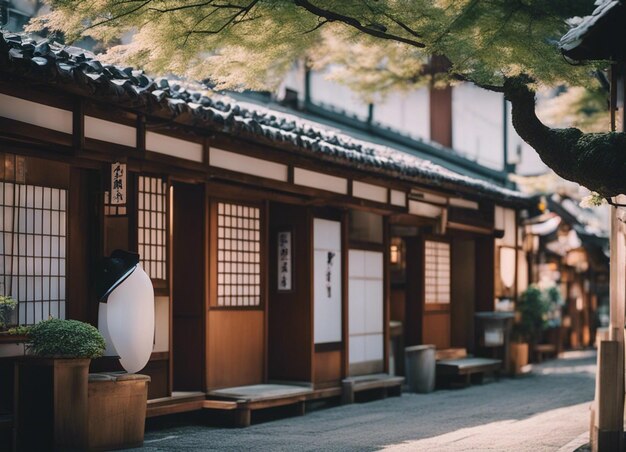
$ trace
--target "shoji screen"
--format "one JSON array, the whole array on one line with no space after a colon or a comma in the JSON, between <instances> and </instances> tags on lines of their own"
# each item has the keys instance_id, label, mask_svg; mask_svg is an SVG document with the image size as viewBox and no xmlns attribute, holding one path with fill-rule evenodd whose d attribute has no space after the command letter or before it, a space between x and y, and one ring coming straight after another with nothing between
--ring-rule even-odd
<instances>
[{"instance_id":1,"label":"shoji screen","mask_svg":"<svg viewBox=\"0 0 626 452\"><path fill-rule=\"evenodd\" d=\"M231 307L240 307L261 306L261 213L259 207L231 203L219 202L217 206L218 232L217 256L218 270L217 288L218 292L217 302L218 306Z\"/></svg>"},{"instance_id":2,"label":"shoji screen","mask_svg":"<svg viewBox=\"0 0 626 452\"><path fill-rule=\"evenodd\" d=\"M351 367L351 373L374 372L381 372L383 367L384 351L383 297L384 299L383 282L384 278L383 253L374 251L350 250L349 255L349 360ZM370 366L354 366L358 363L370 363Z\"/></svg>"},{"instance_id":3,"label":"shoji screen","mask_svg":"<svg viewBox=\"0 0 626 452\"><path fill-rule=\"evenodd\" d=\"M0 293L11 296L19 302L12 323L23 325L31 325L51 316L55 318L65 318L66 282L67 190L40 186L17 184L9 182L0 182Z\"/></svg>"},{"instance_id":4,"label":"shoji screen","mask_svg":"<svg viewBox=\"0 0 626 452\"><path fill-rule=\"evenodd\" d=\"M152 280L167 280L167 211L166 207L167 193L167 184L161 178L155 177L139 176L138 187L138 248L142 266Z\"/></svg>"},{"instance_id":5,"label":"shoji screen","mask_svg":"<svg viewBox=\"0 0 626 452\"><path fill-rule=\"evenodd\" d=\"M426 240L424 253L425 255L425 271L424 287L425 303L429 304L432 303L450 304L450 243Z\"/></svg>"}]
</instances>

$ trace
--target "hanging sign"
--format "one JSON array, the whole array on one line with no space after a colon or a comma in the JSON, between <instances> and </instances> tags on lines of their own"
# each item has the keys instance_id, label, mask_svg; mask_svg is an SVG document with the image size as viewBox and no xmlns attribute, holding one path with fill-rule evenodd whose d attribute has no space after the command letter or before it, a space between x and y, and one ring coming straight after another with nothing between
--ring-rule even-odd
<instances>
[{"instance_id":1,"label":"hanging sign","mask_svg":"<svg viewBox=\"0 0 626 452\"><path fill-rule=\"evenodd\" d=\"M285 292L292 290L292 238L291 231L282 231L278 233L278 291Z\"/></svg>"},{"instance_id":2,"label":"hanging sign","mask_svg":"<svg viewBox=\"0 0 626 452\"><path fill-rule=\"evenodd\" d=\"M126 204L126 185L127 181L126 172L126 163L114 162L111 167L111 181L110 204L115 205L121 205Z\"/></svg>"}]
</instances>

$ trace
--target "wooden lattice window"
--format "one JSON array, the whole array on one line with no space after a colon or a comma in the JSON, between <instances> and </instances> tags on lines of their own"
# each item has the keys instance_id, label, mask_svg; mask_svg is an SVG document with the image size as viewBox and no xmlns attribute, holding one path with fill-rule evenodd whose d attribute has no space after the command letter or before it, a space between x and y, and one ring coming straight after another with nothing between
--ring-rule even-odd
<instances>
[{"instance_id":1,"label":"wooden lattice window","mask_svg":"<svg viewBox=\"0 0 626 452\"><path fill-rule=\"evenodd\" d=\"M167 280L167 211L166 207L167 197L167 184L162 179L157 177L139 176L138 185L138 249L142 266L152 280Z\"/></svg>"},{"instance_id":2,"label":"wooden lattice window","mask_svg":"<svg viewBox=\"0 0 626 452\"><path fill-rule=\"evenodd\" d=\"M424 276L424 287L425 303L450 303L450 244L445 242L426 240L424 243Z\"/></svg>"},{"instance_id":3,"label":"wooden lattice window","mask_svg":"<svg viewBox=\"0 0 626 452\"><path fill-rule=\"evenodd\" d=\"M31 325L50 317L66 318L66 284L67 190L48 187L0 182L0 293L10 296L19 302L9 323L23 325Z\"/></svg>"},{"instance_id":4,"label":"wooden lattice window","mask_svg":"<svg viewBox=\"0 0 626 452\"><path fill-rule=\"evenodd\" d=\"M218 202L217 207L217 219L218 223L217 246L218 277L217 292L217 306L234 307L259 306L261 302L261 233L260 208L232 203Z\"/></svg>"}]
</instances>

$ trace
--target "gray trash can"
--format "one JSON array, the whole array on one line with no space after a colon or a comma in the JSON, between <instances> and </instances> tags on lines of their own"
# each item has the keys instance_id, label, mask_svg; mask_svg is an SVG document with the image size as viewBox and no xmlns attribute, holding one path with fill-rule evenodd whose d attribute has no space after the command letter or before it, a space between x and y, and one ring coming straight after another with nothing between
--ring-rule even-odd
<instances>
[{"instance_id":1,"label":"gray trash can","mask_svg":"<svg viewBox=\"0 0 626 452\"><path fill-rule=\"evenodd\" d=\"M410 392L423 393L433 392L435 386L435 372L436 368L435 351L435 346L429 344L405 347L405 373L406 379Z\"/></svg>"}]
</instances>

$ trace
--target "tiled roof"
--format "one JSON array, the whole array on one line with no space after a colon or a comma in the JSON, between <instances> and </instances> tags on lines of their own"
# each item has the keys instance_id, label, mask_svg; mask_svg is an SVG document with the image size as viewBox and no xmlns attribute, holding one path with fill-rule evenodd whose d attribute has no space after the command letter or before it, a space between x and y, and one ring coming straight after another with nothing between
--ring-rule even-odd
<instances>
[{"instance_id":1,"label":"tiled roof","mask_svg":"<svg viewBox=\"0 0 626 452\"><path fill-rule=\"evenodd\" d=\"M577 17L570 20L573 26L560 40L559 45L563 53L568 57L575 60L596 60L618 58L623 58L625 49L626 27L624 20L626 12L621 0L599 0L595 1L596 9L589 15L581 18Z\"/></svg>"},{"instance_id":2,"label":"tiled roof","mask_svg":"<svg viewBox=\"0 0 626 452\"><path fill-rule=\"evenodd\" d=\"M527 203L529 196L481 179L466 176L402 151L355 138L312 121L290 114L235 100L213 92L201 86L160 78L153 79L142 71L102 63L92 54L80 48L67 46L45 40L37 41L25 35L0 32L0 72L15 78L51 85L60 89L139 111L152 116L166 117L180 123L287 146L291 151L299 152L349 167L421 184L478 195L498 200Z\"/></svg>"}]
</instances>

